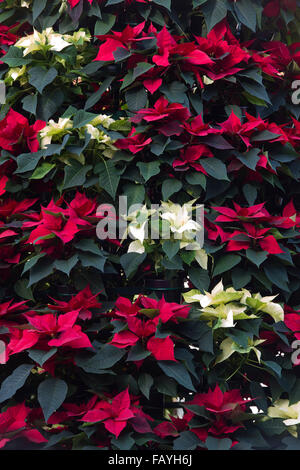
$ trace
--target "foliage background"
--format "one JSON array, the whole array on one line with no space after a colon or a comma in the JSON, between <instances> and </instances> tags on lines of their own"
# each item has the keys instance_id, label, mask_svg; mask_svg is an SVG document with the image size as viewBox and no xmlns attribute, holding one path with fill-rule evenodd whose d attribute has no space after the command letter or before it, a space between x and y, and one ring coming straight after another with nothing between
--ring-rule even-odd
<instances>
[{"instance_id":1,"label":"foliage background","mask_svg":"<svg viewBox=\"0 0 300 470\"><path fill-rule=\"evenodd\" d=\"M6 102L1 108L0 136L1 238L1 337L7 347L6 364L1 366L2 444L6 448L21 446L68 448L185 448L298 448L297 422L287 426L285 419L298 419L299 411L285 408L299 403L299 368L291 363L292 343L299 333L300 239L299 159L300 107L292 102L292 83L299 78L299 3L295 0L209 0L143 0L17 1L3 0L0 13L1 77L6 86ZM118 196L126 194L131 203L158 203L169 200L180 205L194 199L205 205L205 250L207 262L197 263L196 254L163 244L158 251L146 244L145 253L128 253L128 244L115 240L99 241L96 235L97 205L107 203L118 205ZM134 294L149 294L144 282L154 277L175 281L186 279L201 294L212 289L222 280L224 286L264 296L245 305L244 294L225 294L211 304L218 314L207 320L203 303L178 316L178 305L137 304L142 311L131 306ZM126 426L119 435L100 423L82 427L81 416L90 409L87 401L95 395L101 404L128 389L131 397L121 396ZM238 390L244 398L251 398L263 413L253 414L249 404L241 406L238 394L233 409L222 408L217 383L225 391ZM170 415L172 397L188 400L205 392L214 403L213 408L201 396L181 418ZM148 344L149 335L130 325L130 314L146 322L153 317L156 346ZM236 318L237 325L225 326L229 310L240 308L258 318ZM219 365L217 361L225 338L233 340L235 352ZM69 312L73 320L60 330L51 316L53 311L58 317ZM110 344L115 335L130 331L123 346ZM21 413L19 428L10 427L10 413ZM273 406L281 409L278 417L268 411ZM255 354L253 341L266 340L256 345L262 356ZM280 308L265 296L275 296ZM105 364L106 354L117 360ZM36 318L41 316L45 323L38 325ZM45 411L45 402L52 402L51 408ZM166 308L171 316L163 321ZM67 409L70 403L81 410ZM238 419L231 414L239 409ZM176 363L172 357L174 343Z\"/></svg>"}]
</instances>

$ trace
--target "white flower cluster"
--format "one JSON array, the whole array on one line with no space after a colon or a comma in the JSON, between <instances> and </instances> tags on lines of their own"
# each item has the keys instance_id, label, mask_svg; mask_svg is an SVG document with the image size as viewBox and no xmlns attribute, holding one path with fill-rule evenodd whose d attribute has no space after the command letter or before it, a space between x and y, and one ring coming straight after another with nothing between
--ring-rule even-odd
<instances>
[{"instance_id":1,"label":"white flower cluster","mask_svg":"<svg viewBox=\"0 0 300 470\"><path fill-rule=\"evenodd\" d=\"M59 52L72 44L77 45L81 45L85 42L89 42L91 38L89 33L84 30L80 30L73 33L73 35L64 34L64 35L54 32L52 28L47 28L41 32L34 30L33 34L24 37L20 39L15 43L15 47L19 47L24 49L23 56L24 56L30 53L42 50L49 50Z\"/></svg>"},{"instance_id":2,"label":"white flower cluster","mask_svg":"<svg viewBox=\"0 0 300 470\"><path fill-rule=\"evenodd\" d=\"M60 117L57 122L51 119L48 123L46 127L42 129L40 133L41 141L41 148L45 148L47 145L51 144L52 140L56 141L60 141L63 137L65 135L72 132L73 128L73 122L71 118L66 118ZM85 125L79 129L79 133L80 137L84 138L86 132L92 137L90 138L95 140L100 144L105 144L111 147L112 150L116 150L113 146L112 140L110 138L105 132L97 128L97 126L101 125L108 130L111 124L116 121L109 116L105 115L98 115L89 123Z\"/></svg>"},{"instance_id":3,"label":"white flower cluster","mask_svg":"<svg viewBox=\"0 0 300 470\"><path fill-rule=\"evenodd\" d=\"M181 205L171 202L162 202L158 208L154 209L149 209L145 206L124 216L125 220L129 221L123 240L129 235L135 240L129 244L128 252L144 253L146 245L153 245L158 241L162 246L164 242L169 241L176 243L179 241L179 250L186 249L194 252L194 258L203 269L207 269L207 255L205 251L195 239L197 233L199 233L203 230L203 226L197 221L193 220L192 213L195 208L194 204L195 200Z\"/></svg>"}]
</instances>

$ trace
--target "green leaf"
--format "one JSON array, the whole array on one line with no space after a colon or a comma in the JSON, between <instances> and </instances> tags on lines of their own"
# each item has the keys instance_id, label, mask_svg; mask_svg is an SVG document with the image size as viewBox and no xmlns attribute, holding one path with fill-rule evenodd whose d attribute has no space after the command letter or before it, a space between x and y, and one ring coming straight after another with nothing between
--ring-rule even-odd
<instances>
[{"instance_id":1,"label":"green leaf","mask_svg":"<svg viewBox=\"0 0 300 470\"><path fill-rule=\"evenodd\" d=\"M247 152L243 154L237 153L235 153L237 157L243 164L249 168L254 171L258 162L259 162L260 158L258 155L261 153L261 150L256 148L252 148Z\"/></svg>"},{"instance_id":2,"label":"green leaf","mask_svg":"<svg viewBox=\"0 0 300 470\"><path fill-rule=\"evenodd\" d=\"M280 136L279 135L279 134L274 133L269 131L270 130L264 130L253 136L251 140L255 141L256 142L264 142L270 140L272 140Z\"/></svg>"},{"instance_id":3,"label":"green leaf","mask_svg":"<svg viewBox=\"0 0 300 470\"><path fill-rule=\"evenodd\" d=\"M166 179L163 181L162 188L162 192L163 200L166 201L175 193L177 193L182 187L182 182L176 179L172 179L174 178L170 179Z\"/></svg>"},{"instance_id":4,"label":"green leaf","mask_svg":"<svg viewBox=\"0 0 300 470\"><path fill-rule=\"evenodd\" d=\"M1 58L2 62L6 63L9 67L16 67L29 64L30 63L32 59L27 56L23 57L23 49L14 46L10 46L7 53Z\"/></svg>"},{"instance_id":5,"label":"green leaf","mask_svg":"<svg viewBox=\"0 0 300 470\"><path fill-rule=\"evenodd\" d=\"M274 284L281 289L287 292L290 290L288 285L289 281L286 269L283 265L273 264L275 263L271 263L269 264L265 264L264 267L264 271L268 279Z\"/></svg>"},{"instance_id":6,"label":"green leaf","mask_svg":"<svg viewBox=\"0 0 300 470\"><path fill-rule=\"evenodd\" d=\"M139 62L133 70L133 72L132 77L133 81L141 75L142 75L150 70L154 67L154 65L146 63L147 62Z\"/></svg>"},{"instance_id":7,"label":"green leaf","mask_svg":"<svg viewBox=\"0 0 300 470\"><path fill-rule=\"evenodd\" d=\"M195 415L199 416L210 419L209 413L205 408L205 406L193 405L184 405L184 408L189 410L193 412Z\"/></svg>"},{"instance_id":8,"label":"green leaf","mask_svg":"<svg viewBox=\"0 0 300 470\"><path fill-rule=\"evenodd\" d=\"M196 392L196 391L192 382L191 379L190 375L184 365L180 363L175 363L171 361L157 361L157 363L162 370L167 376L172 378L176 380L176 382L184 387L189 390Z\"/></svg>"},{"instance_id":9,"label":"green leaf","mask_svg":"<svg viewBox=\"0 0 300 470\"><path fill-rule=\"evenodd\" d=\"M131 68L124 77L122 84L120 88L120 90L122 90L126 88L134 82L133 75L133 71Z\"/></svg>"},{"instance_id":10,"label":"green leaf","mask_svg":"<svg viewBox=\"0 0 300 470\"><path fill-rule=\"evenodd\" d=\"M68 189L66 188L79 187L81 186L85 183L86 179L86 175L91 168L92 170L92 165L86 165L84 166L76 160L72 160L72 164L65 167L63 184L62 189L63 190Z\"/></svg>"},{"instance_id":11,"label":"green leaf","mask_svg":"<svg viewBox=\"0 0 300 470\"><path fill-rule=\"evenodd\" d=\"M91 239L83 239L78 242L74 244L74 247L80 250L85 251L92 253L96 255L102 255L103 257L103 252L102 252L97 244Z\"/></svg>"},{"instance_id":12,"label":"green leaf","mask_svg":"<svg viewBox=\"0 0 300 470\"><path fill-rule=\"evenodd\" d=\"M211 436L210 436L206 439L206 443L205 443L208 450L216 450L220 451L229 450L231 447L232 443L231 439L227 438L221 439L215 438Z\"/></svg>"},{"instance_id":13,"label":"green leaf","mask_svg":"<svg viewBox=\"0 0 300 470\"><path fill-rule=\"evenodd\" d=\"M135 253L126 253L120 257L120 262L125 272L127 279L131 277L137 270L141 264L142 264L146 257L146 253L141 254Z\"/></svg>"},{"instance_id":14,"label":"green leaf","mask_svg":"<svg viewBox=\"0 0 300 470\"><path fill-rule=\"evenodd\" d=\"M35 21L43 10L45 9L47 2L47 0L34 0L32 10L33 19L32 17L33 24Z\"/></svg>"},{"instance_id":15,"label":"green leaf","mask_svg":"<svg viewBox=\"0 0 300 470\"><path fill-rule=\"evenodd\" d=\"M162 243L162 248L169 260L173 260L172 259L178 252L180 248L180 242L179 240L175 241L169 240L167 240Z\"/></svg>"},{"instance_id":16,"label":"green leaf","mask_svg":"<svg viewBox=\"0 0 300 470\"><path fill-rule=\"evenodd\" d=\"M85 110L86 110L92 107L96 104L97 104L103 94L106 90L111 84L113 80L113 77L107 77L102 83L99 89L89 97L85 104L84 109Z\"/></svg>"},{"instance_id":17,"label":"green leaf","mask_svg":"<svg viewBox=\"0 0 300 470\"><path fill-rule=\"evenodd\" d=\"M105 344L94 356L90 357L81 357L79 356L75 357L75 363L84 370L89 373L93 373L97 374L98 372L102 373L103 370L109 369L115 365L125 354L127 350L117 348L109 344Z\"/></svg>"},{"instance_id":18,"label":"green leaf","mask_svg":"<svg viewBox=\"0 0 300 470\"><path fill-rule=\"evenodd\" d=\"M193 8L196 8L202 5L202 4L207 2L207 0L193 0Z\"/></svg>"},{"instance_id":19,"label":"green leaf","mask_svg":"<svg viewBox=\"0 0 300 470\"><path fill-rule=\"evenodd\" d=\"M97 174L99 174L99 183L100 187L104 189L112 198L115 198L116 192L119 184L120 178L120 173L117 169L112 161L108 160L97 164Z\"/></svg>"},{"instance_id":20,"label":"green leaf","mask_svg":"<svg viewBox=\"0 0 300 470\"><path fill-rule=\"evenodd\" d=\"M138 384L141 391L145 397L149 400L150 390L154 382L153 378L150 374L146 373L143 373L139 375L138 380Z\"/></svg>"},{"instance_id":21,"label":"green leaf","mask_svg":"<svg viewBox=\"0 0 300 470\"><path fill-rule=\"evenodd\" d=\"M37 395L39 403L42 409L45 418L46 424L50 417L61 405L64 401L67 395L68 387L65 381L57 378L49 378L42 382L38 387Z\"/></svg>"},{"instance_id":22,"label":"green leaf","mask_svg":"<svg viewBox=\"0 0 300 470\"><path fill-rule=\"evenodd\" d=\"M146 182L153 176L154 176L160 173L160 161L155 161L147 163L142 162L138 162L136 165L139 169L141 174Z\"/></svg>"},{"instance_id":23,"label":"green leaf","mask_svg":"<svg viewBox=\"0 0 300 470\"><path fill-rule=\"evenodd\" d=\"M116 63L124 61L130 57L131 55L131 51L122 47L118 47L113 53L114 58Z\"/></svg>"},{"instance_id":24,"label":"green leaf","mask_svg":"<svg viewBox=\"0 0 300 470\"><path fill-rule=\"evenodd\" d=\"M266 90L264 86L258 83L251 80L243 79L244 80L240 80L241 85L247 93L269 104L272 104Z\"/></svg>"},{"instance_id":25,"label":"green leaf","mask_svg":"<svg viewBox=\"0 0 300 470\"><path fill-rule=\"evenodd\" d=\"M29 357L41 367L42 367L45 362L49 359L57 352L57 348L51 348L50 350L45 352L46 351L35 349L31 349L27 350Z\"/></svg>"},{"instance_id":26,"label":"green leaf","mask_svg":"<svg viewBox=\"0 0 300 470\"><path fill-rule=\"evenodd\" d=\"M225 255L224 255L217 261L215 266L213 275L216 276L228 271L238 264L241 260L241 256L233 254L227 254Z\"/></svg>"},{"instance_id":27,"label":"green leaf","mask_svg":"<svg viewBox=\"0 0 300 470\"><path fill-rule=\"evenodd\" d=\"M131 347L127 357L127 361L138 361L143 360L147 357L151 355L151 352L145 349L144 348L140 343L137 343L135 346Z\"/></svg>"},{"instance_id":28,"label":"green leaf","mask_svg":"<svg viewBox=\"0 0 300 470\"><path fill-rule=\"evenodd\" d=\"M32 289L27 287L28 281L25 279L18 279L14 285L14 289L17 295L24 299L32 300L33 301L35 300L33 296Z\"/></svg>"},{"instance_id":29,"label":"green leaf","mask_svg":"<svg viewBox=\"0 0 300 470\"><path fill-rule=\"evenodd\" d=\"M33 368L32 364L22 364L19 366L2 382L0 390L0 401L1 403L9 398L13 397L17 390L21 388L30 374L32 368Z\"/></svg>"},{"instance_id":30,"label":"green leaf","mask_svg":"<svg viewBox=\"0 0 300 470\"><path fill-rule=\"evenodd\" d=\"M203 444L200 440L196 435L196 434L190 431L183 431L178 438L174 440L174 447L173 445L174 450L182 451L185 450L195 450L198 446L202 446L203 448Z\"/></svg>"},{"instance_id":31,"label":"green leaf","mask_svg":"<svg viewBox=\"0 0 300 470\"><path fill-rule=\"evenodd\" d=\"M214 178L220 180L224 180L229 181L228 175L227 174L226 165L220 160L216 158L212 157L213 158L209 158L201 159L201 164L208 174Z\"/></svg>"},{"instance_id":32,"label":"green leaf","mask_svg":"<svg viewBox=\"0 0 300 470\"><path fill-rule=\"evenodd\" d=\"M193 285L198 289L203 292L204 290L207 291L209 287L210 283L210 279L207 271L199 267L200 268L191 267L188 272L188 276Z\"/></svg>"},{"instance_id":33,"label":"green leaf","mask_svg":"<svg viewBox=\"0 0 300 470\"><path fill-rule=\"evenodd\" d=\"M169 102L174 103L179 103L184 104L186 100L186 97L185 92L187 91L187 87L181 82L177 81L174 81L167 85L163 85L160 87L160 91L165 95Z\"/></svg>"},{"instance_id":34,"label":"green leaf","mask_svg":"<svg viewBox=\"0 0 300 470\"><path fill-rule=\"evenodd\" d=\"M28 286L29 287L34 284L35 284L46 277L50 275L53 271L54 264L52 259L48 258L41 258L30 270L30 276Z\"/></svg>"},{"instance_id":35,"label":"green leaf","mask_svg":"<svg viewBox=\"0 0 300 470\"><path fill-rule=\"evenodd\" d=\"M7 19L14 15L15 11L15 9L14 8L10 8L10 9L5 11L5 10L0 13L0 23L2 23Z\"/></svg>"},{"instance_id":36,"label":"green leaf","mask_svg":"<svg viewBox=\"0 0 300 470\"><path fill-rule=\"evenodd\" d=\"M122 2L124 0L108 0L106 4L106 6L108 6L118 4Z\"/></svg>"},{"instance_id":37,"label":"green leaf","mask_svg":"<svg viewBox=\"0 0 300 470\"><path fill-rule=\"evenodd\" d=\"M47 443L45 445L43 449L47 449L50 448L67 439L69 439L74 437L74 434L68 431L63 430L57 434L52 434L49 439Z\"/></svg>"},{"instance_id":38,"label":"green leaf","mask_svg":"<svg viewBox=\"0 0 300 470\"><path fill-rule=\"evenodd\" d=\"M78 260L78 255L76 254L75 253L72 257L66 260L55 260L54 265L55 268L60 271L68 275L68 277L73 267L77 264Z\"/></svg>"},{"instance_id":39,"label":"green leaf","mask_svg":"<svg viewBox=\"0 0 300 470\"><path fill-rule=\"evenodd\" d=\"M139 184L131 183L129 183L123 186L123 192L126 197L127 195L127 201L128 207L130 207L134 204L142 204L144 200L145 194L145 188L143 185Z\"/></svg>"},{"instance_id":40,"label":"green leaf","mask_svg":"<svg viewBox=\"0 0 300 470\"><path fill-rule=\"evenodd\" d=\"M131 433L126 433L128 434L123 434L121 435L117 438L113 438L111 441L112 444L119 449L124 451L126 450L130 450L133 446L135 444L135 440L131 437Z\"/></svg>"},{"instance_id":41,"label":"green leaf","mask_svg":"<svg viewBox=\"0 0 300 470\"><path fill-rule=\"evenodd\" d=\"M97 115L93 113L88 112L82 109L81 109L75 114L73 122L73 127L74 129L83 127L84 126L93 120Z\"/></svg>"},{"instance_id":42,"label":"green leaf","mask_svg":"<svg viewBox=\"0 0 300 470\"><path fill-rule=\"evenodd\" d=\"M238 17L241 22L254 32L256 31L256 10L251 0L239 0L239 1L234 3L235 9Z\"/></svg>"},{"instance_id":43,"label":"green leaf","mask_svg":"<svg viewBox=\"0 0 300 470\"><path fill-rule=\"evenodd\" d=\"M169 260L165 258L162 261L162 265L168 270L179 270L177 271L183 270L182 260L179 255L175 255L172 260ZM187 251L186 253L188 253Z\"/></svg>"},{"instance_id":44,"label":"green leaf","mask_svg":"<svg viewBox=\"0 0 300 470\"><path fill-rule=\"evenodd\" d=\"M80 260L83 267L93 267L101 272L104 272L104 267L106 262L106 258L101 254L102 255L96 255L92 253L86 252L84 253L79 253L78 255Z\"/></svg>"},{"instance_id":45,"label":"green leaf","mask_svg":"<svg viewBox=\"0 0 300 470\"><path fill-rule=\"evenodd\" d=\"M47 162L43 162L42 165L38 166L30 177L30 179L41 179L49 173L56 165L55 163L52 164Z\"/></svg>"},{"instance_id":46,"label":"green leaf","mask_svg":"<svg viewBox=\"0 0 300 470\"><path fill-rule=\"evenodd\" d=\"M250 273L244 269L237 267L232 272L232 276L231 274L233 285L233 287L237 290L238 290L244 287L250 282L252 277Z\"/></svg>"},{"instance_id":47,"label":"green leaf","mask_svg":"<svg viewBox=\"0 0 300 470\"><path fill-rule=\"evenodd\" d=\"M188 183L192 185L200 185L205 191L206 187L206 178L204 174L199 172L191 172L193 173L188 173L185 178Z\"/></svg>"},{"instance_id":48,"label":"green leaf","mask_svg":"<svg viewBox=\"0 0 300 470\"><path fill-rule=\"evenodd\" d=\"M257 188L254 186L249 184L245 184L247 185L243 186L243 192L245 197L247 201L250 206L254 205L255 202L257 197Z\"/></svg>"},{"instance_id":49,"label":"green leaf","mask_svg":"<svg viewBox=\"0 0 300 470\"><path fill-rule=\"evenodd\" d=\"M262 362L268 369L272 370L275 374L276 376L281 377L282 370L281 366L277 363L273 361L262 361Z\"/></svg>"},{"instance_id":50,"label":"green leaf","mask_svg":"<svg viewBox=\"0 0 300 470\"><path fill-rule=\"evenodd\" d=\"M225 0L210 0L202 6L202 12L203 12L207 28L207 29L208 34L214 26L222 20L222 19L226 17L227 13L227 7L224 1Z\"/></svg>"},{"instance_id":51,"label":"green leaf","mask_svg":"<svg viewBox=\"0 0 300 470\"><path fill-rule=\"evenodd\" d=\"M43 92L43 94L38 97L37 114L37 118L46 121L48 121L50 117L52 117L55 113L61 106L63 102L65 97L63 91L58 88L51 88Z\"/></svg>"},{"instance_id":52,"label":"green leaf","mask_svg":"<svg viewBox=\"0 0 300 470\"><path fill-rule=\"evenodd\" d=\"M268 255L267 253L262 251L260 252L256 251L252 249L248 249L247 248L246 253L247 258L259 268L260 265L266 260Z\"/></svg>"},{"instance_id":53,"label":"green leaf","mask_svg":"<svg viewBox=\"0 0 300 470\"><path fill-rule=\"evenodd\" d=\"M35 115L36 114L37 102L37 93L32 95L30 94L26 95L21 101L23 106L23 109L28 112Z\"/></svg>"},{"instance_id":54,"label":"green leaf","mask_svg":"<svg viewBox=\"0 0 300 470\"><path fill-rule=\"evenodd\" d=\"M166 8L170 11L171 11L171 0L153 0L153 3L157 3L155 4L162 6Z\"/></svg>"},{"instance_id":55,"label":"green leaf","mask_svg":"<svg viewBox=\"0 0 300 470\"><path fill-rule=\"evenodd\" d=\"M45 256L45 253L39 253L31 258L27 261L26 262L23 269L22 276L38 262L38 260Z\"/></svg>"},{"instance_id":56,"label":"green leaf","mask_svg":"<svg viewBox=\"0 0 300 470\"><path fill-rule=\"evenodd\" d=\"M138 88L134 88L130 89L125 93L125 97L127 105L128 105L128 109L133 112L136 112L141 109L144 108L147 102L147 94L144 88L142 87Z\"/></svg>"},{"instance_id":57,"label":"green leaf","mask_svg":"<svg viewBox=\"0 0 300 470\"><path fill-rule=\"evenodd\" d=\"M44 149L33 153L24 153L19 155L17 161L18 167L15 173L24 173L28 171L34 170L38 164L40 160L44 155L45 154L45 150Z\"/></svg>"},{"instance_id":58,"label":"green leaf","mask_svg":"<svg viewBox=\"0 0 300 470\"><path fill-rule=\"evenodd\" d=\"M299 451L300 449L300 440L297 438L290 436L283 438L282 441L287 447L286 451L287 450L295 450Z\"/></svg>"},{"instance_id":59,"label":"green leaf","mask_svg":"<svg viewBox=\"0 0 300 470\"><path fill-rule=\"evenodd\" d=\"M105 13L102 14L102 19L97 21L95 25L95 29L94 34L97 35L102 35L106 34L111 30L114 25L116 20L116 16L111 14Z\"/></svg>"},{"instance_id":60,"label":"green leaf","mask_svg":"<svg viewBox=\"0 0 300 470\"><path fill-rule=\"evenodd\" d=\"M163 375L155 378L155 388L156 388L158 392L171 397L177 396L177 385L174 379L171 378Z\"/></svg>"},{"instance_id":61,"label":"green leaf","mask_svg":"<svg viewBox=\"0 0 300 470\"><path fill-rule=\"evenodd\" d=\"M37 66L32 68L31 68L28 73L29 73L29 83L35 87L41 95L46 86L53 82L53 81L56 77L58 73L56 69L57 68L52 67L48 69L44 67Z\"/></svg>"}]
</instances>

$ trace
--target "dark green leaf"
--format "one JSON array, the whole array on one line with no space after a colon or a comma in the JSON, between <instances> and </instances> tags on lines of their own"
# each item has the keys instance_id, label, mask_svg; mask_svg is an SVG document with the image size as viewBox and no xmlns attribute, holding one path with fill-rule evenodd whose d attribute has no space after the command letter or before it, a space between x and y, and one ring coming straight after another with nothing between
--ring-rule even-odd
<instances>
[{"instance_id":1,"label":"dark green leaf","mask_svg":"<svg viewBox=\"0 0 300 470\"><path fill-rule=\"evenodd\" d=\"M214 276L216 276L225 272L226 271L228 271L238 264L241 260L241 256L233 254L226 254L221 257L216 263L214 270Z\"/></svg>"},{"instance_id":2,"label":"dark green leaf","mask_svg":"<svg viewBox=\"0 0 300 470\"><path fill-rule=\"evenodd\" d=\"M68 389L66 382L60 379L56 378L49 378L42 382L38 387L38 393L37 391L38 400L43 411L46 423L50 417L61 405L64 401L66 397Z\"/></svg>"},{"instance_id":3,"label":"dark green leaf","mask_svg":"<svg viewBox=\"0 0 300 470\"><path fill-rule=\"evenodd\" d=\"M41 367L43 366L43 364L57 352L57 348L51 348L50 350L46 352L42 350L34 349L29 349L28 352L29 357L34 361Z\"/></svg>"},{"instance_id":4,"label":"dark green leaf","mask_svg":"<svg viewBox=\"0 0 300 470\"><path fill-rule=\"evenodd\" d=\"M103 35L108 33L114 25L116 20L116 16L112 14L104 13L102 15L102 19L97 21L95 26L95 30L94 34L97 35Z\"/></svg>"},{"instance_id":5,"label":"dark green leaf","mask_svg":"<svg viewBox=\"0 0 300 470\"><path fill-rule=\"evenodd\" d=\"M141 254L135 253L126 253L120 257L120 261L123 268L125 272L127 278L129 278L134 274L145 259L146 257L146 253Z\"/></svg>"},{"instance_id":6,"label":"dark green leaf","mask_svg":"<svg viewBox=\"0 0 300 470\"><path fill-rule=\"evenodd\" d=\"M19 366L2 382L0 390L0 401L1 403L9 398L13 397L17 390L21 388L30 374L32 368L33 368L32 364L22 364Z\"/></svg>"},{"instance_id":7,"label":"dark green leaf","mask_svg":"<svg viewBox=\"0 0 300 470\"><path fill-rule=\"evenodd\" d=\"M190 375L185 367L180 363L174 363L170 361L158 361L157 363L162 370L167 376L175 379L177 383L181 385L184 387L189 390L196 391L192 382L191 379Z\"/></svg>"},{"instance_id":8,"label":"dark green leaf","mask_svg":"<svg viewBox=\"0 0 300 470\"><path fill-rule=\"evenodd\" d=\"M86 179L86 175L88 171L92 168L92 165L83 165L76 160L72 160L71 166L70 164L65 167L64 178L62 189L64 190L73 187L79 187L81 186L85 183Z\"/></svg>"},{"instance_id":9,"label":"dark green leaf","mask_svg":"<svg viewBox=\"0 0 300 470\"><path fill-rule=\"evenodd\" d=\"M141 162L137 162L137 164L136 164L139 169L141 174L146 182L153 176L159 174L160 170L160 162L158 161L155 161L147 163Z\"/></svg>"},{"instance_id":10,"label":"dark green leaf","mask_svg":"<svg viewBox=\"0 0 300 470\"><path fill-rule=\"evenodd\" d=\"M143 373L139 375L138 382L139 387L144 396L149 400L149 398L150 390L154 382L153 377L149 374L147 373Z\"/></svg>"},{"instance_id":11,"label":"dark green leaf","mask_svg":"<svg viewBox=\"0 0 300 470\"><path fill-rule=\"evenodd\" d=\"M207 32L210 32L212 28L224 18L226 17L227 13L227 7L224 1L225 0L210 0L202 6L202 11L204 15L205 20L207 27Z\"/></svg>"},{"instance_id":12,"label":"dark green leaf","mask_svg":"<svg viewBox=\"0 0 300 470\"><path fill-rule=\"evenodd\" d=\"M163 200L166 201L175 193L177 193L182 187L182 182L178 180L171 178L173 179L166 179L163 181L162 188L162 192Z\"/></svg>"},{"instance_id":13,"label":"dark green leaf","mask_svg":"<svg viewBox=\"0 0 300 470\"><path fill-rule=\"evenodd\" d=\"M78 255L76 254L75 253L72 257L66 260L55 260L54 265L55 268L69 276L70 273L73 267L77 264L78 260Z\"/></svg>"},{"instance_id":14,"label":"dark green leaf","mask_svg":"<svg viewBox=\"0 0 300 470\"><path fill-rule=\"evenodd\" d=\"M58 73L56 69L52 67L48 69L44 67L37 66L32 68L29 71L29 83L33 85L38 91L41 95L46 86L51 83L53 82L53 81L56 77Z\"/></svg>"},{"instance_id":15,"label":"dark green leaf","mask_svg":"<svg viewBox=\"0 0 300 470\"><path fill-rule=\"evenodd\" d=\"M220 180L224 180L229 181L228 175L227 174L226 165L220 160L213 157L209 158L201 159L201 164L208 174L214 178Z\"/></svg>"},{"instance_id":16,"label":"dark green leaf","mask_svg":"<svg viewBox=\"0 0 300 470\"><path fill-rule=\"evenodd\" d=\"M199 446L203 447L203 443L200 440L196 435L196 434L190 431L183 431L178 438L174 440L174 450L182 450L180 451L187 450L194 450Z\"/></svg>"}]
</instances>

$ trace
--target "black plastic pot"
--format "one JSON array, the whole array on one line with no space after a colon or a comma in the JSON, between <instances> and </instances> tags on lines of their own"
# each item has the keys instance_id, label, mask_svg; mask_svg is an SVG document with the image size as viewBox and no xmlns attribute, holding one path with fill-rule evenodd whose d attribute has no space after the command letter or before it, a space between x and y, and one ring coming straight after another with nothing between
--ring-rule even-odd
<instances>
[{"instance_id":1,"label":"black plastic pot","mask_svg":"<svg viewBox=\"0 0 300 470\"><path fill-rule=\"evenodd\" d=\"M181 302L181 295L184 289L183 280L174 279L176 280L154 279L145 279L145 284L144 291L145 289L145 294L149 294L154 292L158 298L162 298L164 295L165 300L169 302Z\"/></svg>"}]
</instances>

